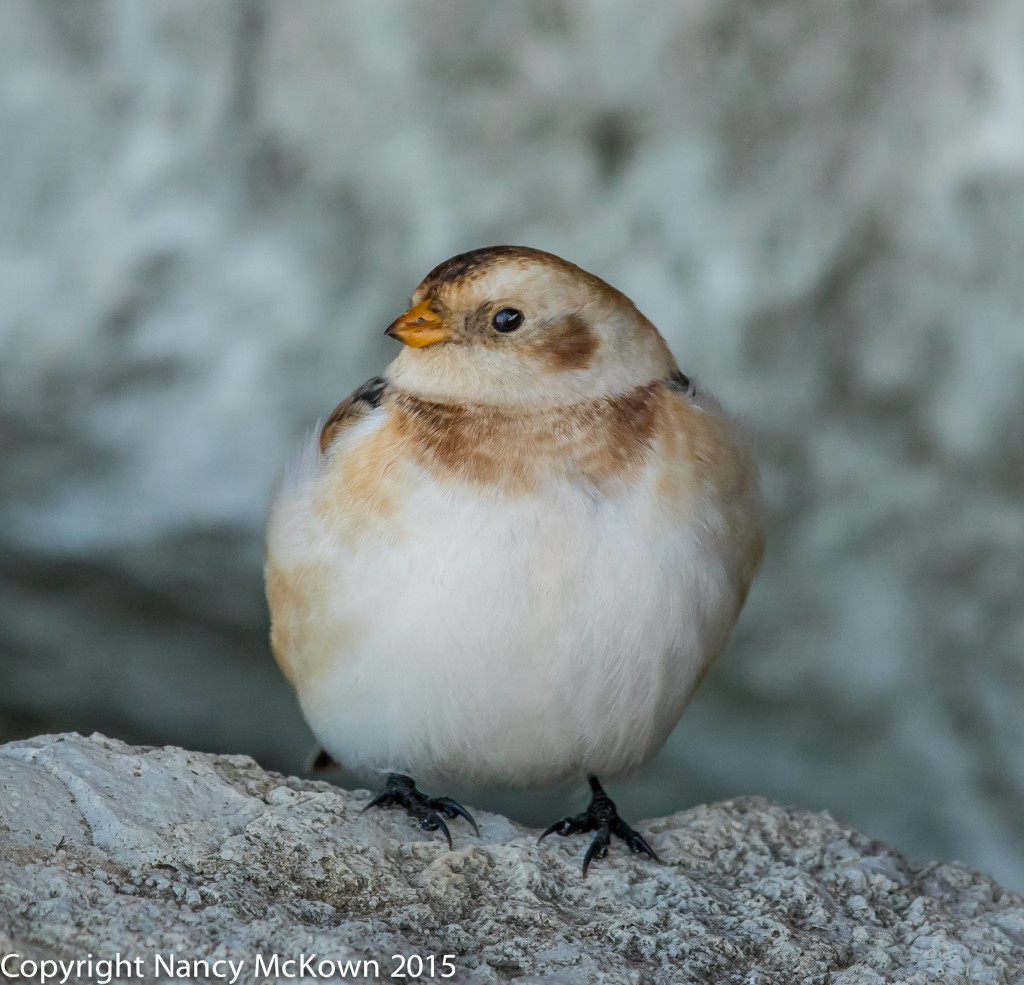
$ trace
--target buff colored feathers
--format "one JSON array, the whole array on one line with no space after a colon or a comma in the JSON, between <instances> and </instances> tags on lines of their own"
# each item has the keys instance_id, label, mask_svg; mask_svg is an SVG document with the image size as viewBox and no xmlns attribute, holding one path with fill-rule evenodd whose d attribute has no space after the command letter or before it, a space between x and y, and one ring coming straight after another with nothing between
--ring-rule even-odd
<instances>
[{"instance_id":1,"label":"buff colored feathers","mask_svg":"<svg viewBox=\"0 0 1024 985\"><path fill-rule=\"evenodd\" d=\"M340 404L282 484L268 524L266 576L275 656L294 685L311 728L330 755L351 768L404 774L422 780L517 785L550 783L585 774L625 775L661 748L739 614L762 554L756 470L742 434L713 398L681 372L658 331L621 292L559 257L522 247L497 247L458 256L434 269L415 290L412 307L387 330L404 345L391 366Z\"/></svg>"}]
</instances>

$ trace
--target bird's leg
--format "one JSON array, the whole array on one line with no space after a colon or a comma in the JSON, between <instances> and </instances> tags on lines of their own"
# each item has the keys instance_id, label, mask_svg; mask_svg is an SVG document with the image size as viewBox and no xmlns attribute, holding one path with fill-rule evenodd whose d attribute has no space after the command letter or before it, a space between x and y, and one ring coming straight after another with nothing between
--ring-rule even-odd
<instances>
[{"instance_id":1,"label":"bird's leg","mask_svg":"<svg viewBox=\"0 0 1024 985\"><path fill-rule=\"evenodd\" d=\"M585 879L592 859L606 856L612 834L617 836L635 853L645 853L655 861L660 861L652 848L640 834L628 826L619 815L615 804L603 789L597 777L589 774L588 780L592 793L591 803L583 813L561 819L550 826L541 834L538 843L551 834L556 833L562 836L592 831L596 831L596 835L586 853L583 864L583 876Z\"/></svg>"},{"instance_id":2,"label":"bird's leg","mask_svg":"<svg viewBox=\"0 0 1024 985\"><path fill-rule=\"evenodd\" d=\"M449 849L454 846L445 818L450 820L461 816L471 824L478 838L479 830L475 821L466 809L449 797L431 798L417 790L413 778L402 774L389 773L384 790L371 800L362 810L365 811L373 807L384 807L399 806L405 809L409 816L418 821L421 828L427 831L441 830L447 840Z\"/></svg>"}]
</instances>

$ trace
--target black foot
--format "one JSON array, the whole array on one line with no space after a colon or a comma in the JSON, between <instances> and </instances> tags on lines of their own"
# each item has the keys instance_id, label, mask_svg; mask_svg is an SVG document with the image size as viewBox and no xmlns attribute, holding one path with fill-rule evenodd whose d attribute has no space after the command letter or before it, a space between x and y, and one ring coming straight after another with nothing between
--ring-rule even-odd
<instances>
[{"instance_id":1,"label":"black foot","mask_svg":"<svg viewBox=\"0 0 1024 985\"><path fill-rule=\"evenodd\" d=\"M480 834L476 822L466 809L449 797L430 798L418 791L412 778L401 774L390 773L386 782L385 789L367 804L363 811L379 806L384 807L399 806L404 808L410 817L418 821L422 829L428 831L440 830L447 840L449 849L453 847L452 839L444 818L451 819L462 817L471 824L478 838Z\"/></svg>"},{"instance_id":2,"label":"black foot","mask_svg":"<svg viewBox=\"0 0 1024 985\"><path fill-rule=\"evenodd\" d=\"M655 861L659 861L656 854L643 837L624 822L619 815L615 804L602 788L596 776L590 775L588 780L592 793L591 802L585 811L577 815L564 818L548 827L538 839L538 844L548 835L556 833L562 836L592 831L598 832L586 853L583 864L583 877L586 878L591 860L606 856L612 834L617 836L635 853L645 853Z\"/></svg>"}]
</instances>

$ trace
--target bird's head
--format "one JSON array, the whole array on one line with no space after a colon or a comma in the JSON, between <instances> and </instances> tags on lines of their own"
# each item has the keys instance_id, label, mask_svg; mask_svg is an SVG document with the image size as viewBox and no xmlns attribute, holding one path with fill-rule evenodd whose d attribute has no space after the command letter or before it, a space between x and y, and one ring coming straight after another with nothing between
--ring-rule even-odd
<instances>
[{"instance_id":1,"label":"bird's head","mask_svg":"<svg viewBox=\"0 0 1024 985\"><path fill-rule=\"evenodd\" d=\"M455 256L433 269L414 291L411 308L388 327L387 333L405 346L389 370L389 378L401 388L429 400L555 406L624 392L669 374L676 364L659 333L626 296L599 278L554 255L526 247L496 246Z\"/></svg>"}]
</instances>

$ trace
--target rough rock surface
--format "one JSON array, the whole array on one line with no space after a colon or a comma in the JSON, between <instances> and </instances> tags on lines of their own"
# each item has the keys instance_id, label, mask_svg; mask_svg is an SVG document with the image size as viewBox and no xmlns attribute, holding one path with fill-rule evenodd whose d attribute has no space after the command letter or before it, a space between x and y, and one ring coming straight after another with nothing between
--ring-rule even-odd
<instances>
[{"instance_id":1,"label":"rough rock surface","mask_svg":"<svg viewBox=\"0 0 1024 985\"><path fill-rule=\"evenodd\" d=\"M104 737L69 734L14 742L0 748L0 952L29 958L142 957L148 981L160 980L155 959L246 961L242 980L251 981L256 959L378 960L382 981L397 967L391 955L454 956L455 982L596 982L874 985L878 983L1009 985L1024 976L1024 900L961 864L917 864L829 817L748 798L699 807L639 825L664 860L660 866L615 852L580 879L584 838L536 843L536 834L497 815L479 813L481 840L454 824L455 849L449 852L436 834L424 834L399 812L359 813L367 795L264 771L248 757L201 754L177 748L132 747Z\"/></svg>"}]
</instances>

